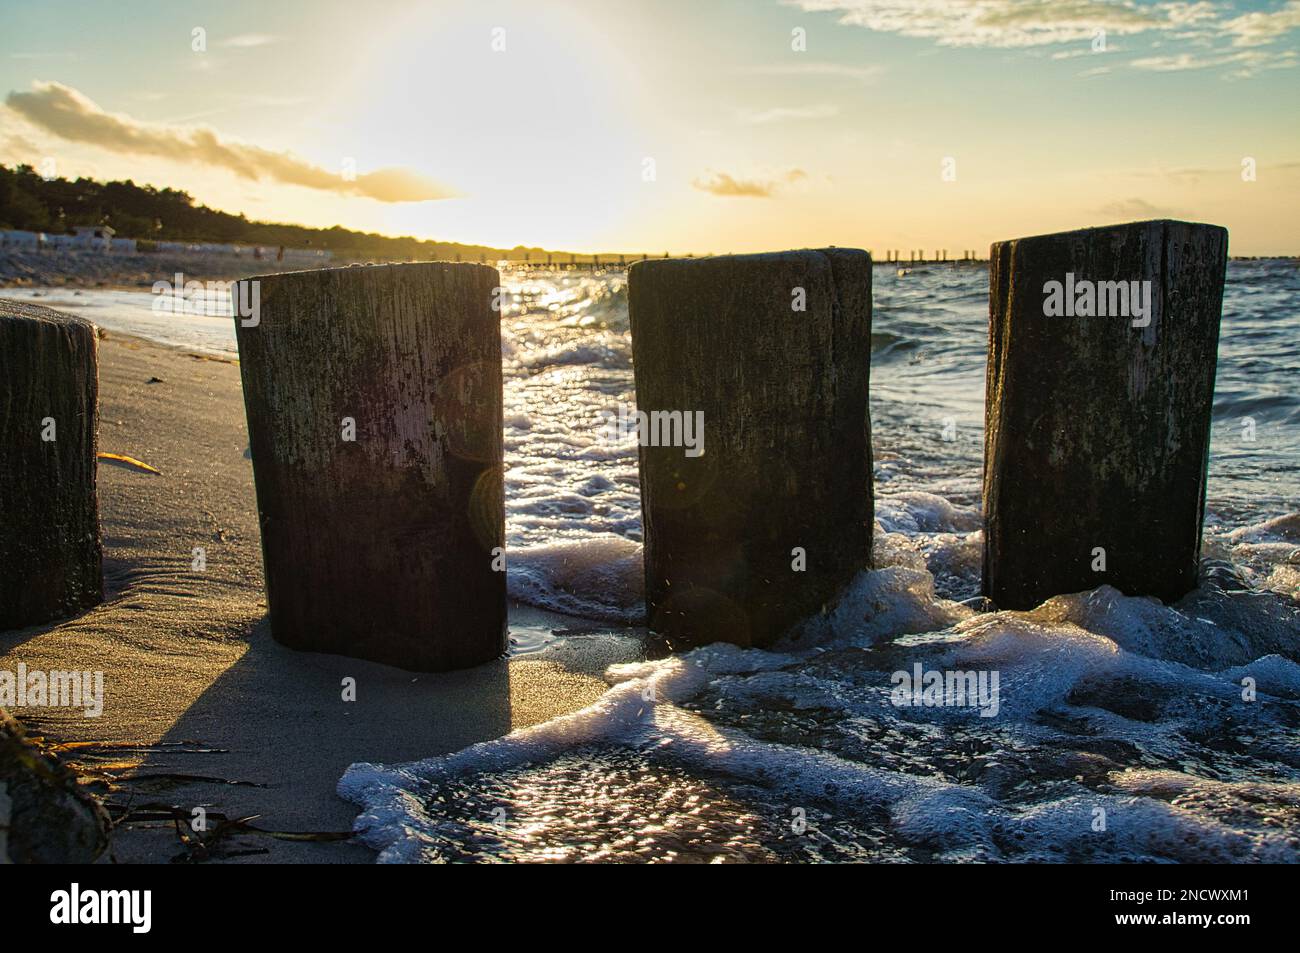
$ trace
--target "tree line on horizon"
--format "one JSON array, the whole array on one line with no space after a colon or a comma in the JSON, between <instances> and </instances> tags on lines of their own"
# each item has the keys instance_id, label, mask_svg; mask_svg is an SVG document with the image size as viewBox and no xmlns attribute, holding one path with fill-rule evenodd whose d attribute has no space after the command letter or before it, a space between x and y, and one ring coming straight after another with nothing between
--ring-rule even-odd
<instances>
[{"instance_id":1,"label":"tree line on horizon","mask_svg":"<svg viewBox=\"0 0 1300 953\"><path fill-rule=\"evenodd\" d=\"M251 221L246 217L208 208L183 190L137 185L130 180L103 183L89 178L45 178L29 165L0 166L0 228L53 233L70 233L76 225L110 225L119 236L145 241L166 241L230 243L330 250L338 257L409 259L520 259L545 260L546 249L518 246L512 249L357 232L337 225L327 229L296 225Z\"/></svg>"}]
</instances>

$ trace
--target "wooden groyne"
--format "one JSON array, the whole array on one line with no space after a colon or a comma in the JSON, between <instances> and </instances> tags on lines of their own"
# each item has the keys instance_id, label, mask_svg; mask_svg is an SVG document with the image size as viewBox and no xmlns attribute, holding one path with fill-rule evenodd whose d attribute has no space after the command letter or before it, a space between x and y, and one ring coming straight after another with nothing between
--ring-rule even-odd
<instances>
[{"instance_id":1,"label":"wooden groyne","mask_svg":"<svg viewBox=\"0 0 1300 953\"><path fill-rule=\"evenodd\" d=\"M236 321L273 634L284 644L426 670L458 669L500 656L506 648L500 277L491 266L435 262L351 267L265 276L238 283ZM647 611L650 626L681 646L719 640L764 647L830 603L857 571L870 566L874 507L869 413L872 259L865 251L829 248L758 255L643 260L630 265L628 287L637 405ZM1109 586L1173 602L1196 586L1227 238L1218 226L1156 220L1013 240L992 246L984 475L983 592L1001 608L1030 608L1055 595ZM103 598L96 490L96 332L90 323L38 307L0 300L3 417L0 421L0 629L33 624L74 613Z\"/></svg>"},{"instance_id":2,"label":"wooden groyne","mask_svg":"<svg viewBox=\"0 0 1300 953\"><path fill-rule=\"evenodd\" d=\"M287 646L374 660L418 671L464 668L501 656L506 648L506 594L504 558L502 379L498 272L478 264L413 263L342 268L274 275L240 282L237 300L245 314L236 323L257 497L272 634Z\"/></svg>"},{"instance_id":3,"label":"wooden groyne","mask_svg":"<svg viewBox=\"0 0 1300 953\"><path fill-rule=\"evenodd\" d=\"M0 298L0 446L5 454L0 461L0 629L18 628L74 614L103 600L102 550L96 493L97 409L98 374L96 328L88 321L45 308Z\"/></svg>"},{"instance_id":4,"label":"wooden groyne","mask_svg":"<svg viewBox=\"0 0 1300 953\"><path fill-rule=\"evenodd\" d=\"M638 435L648 624L678 646L720 641L764 647L828 604L858 571L870 565L874 516L868 391L870 364L872 267L865 251L828 249L715 258L654 260L632 265L628 283L637 408L647 416ZM673 422L697 424L698 447L672 440Z\"/></svg>"},{"instance_id":5,"label":"wooden groyne","mask_svg":"<svg viewBox=\"0 0 1300 953\"><path fill-rule=\"evenodd\" d=\"M983 590L1000 608L1029 609L1049 597L1110 584L1125 593L1174 600L1196 586L1221 306L1227 254L1227 230L1216 226L1170 221L1150 221L1007 241L993 245L990 278L990 334L986 395Z\"/></svg>"}]
</instances>

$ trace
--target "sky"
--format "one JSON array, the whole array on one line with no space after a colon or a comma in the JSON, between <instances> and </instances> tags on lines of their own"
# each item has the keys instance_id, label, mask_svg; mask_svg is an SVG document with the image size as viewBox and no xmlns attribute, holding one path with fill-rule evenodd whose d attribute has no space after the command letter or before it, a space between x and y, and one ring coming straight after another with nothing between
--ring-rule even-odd
<instances>
[{"instance_id":1,"label":"sky","mask_svg":"<svg viewBox=\"0 0 1300 953\"><path fill-rule=\"evenodd\" d=\"M1300 0L530 0L191 2L0 0L0 164L25 162L54 173L183 188L205 205L259 219L500 246L636 253L729 253L831 245L960 253L1014 237L1149 218L1177 218L1225 225L1235 255L1300 254Z\"/></svg>"}]
</instances>

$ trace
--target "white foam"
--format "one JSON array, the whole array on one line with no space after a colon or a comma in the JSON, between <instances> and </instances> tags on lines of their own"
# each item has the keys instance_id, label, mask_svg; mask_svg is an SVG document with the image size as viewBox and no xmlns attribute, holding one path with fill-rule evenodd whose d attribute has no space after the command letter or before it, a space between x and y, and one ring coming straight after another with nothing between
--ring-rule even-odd
<instances>
[{"instance_id":1,"label":"white foam","mask_svg":"<svg viewBox=\"0 0 1300 953\"><path fill-rule=\"evenodd\" d=\"M981 528L981 516L978 508L958 506L938 495L919 491L907 491L877 496L875 503L877 519L887 533L947 533L970 532Z\"/></svg>"},{"instance_id":2,"label":"white foam","mask_svg":"<svg viewBox=\"0 0 1300 953\"><path fill-rule=\"evenodd\" d=\"M550 544L507 550L508 591L512 597L528 604L562 613L627 625L638 624L644 614L641 545L619 536L609 535L574 542Z\"/></svg>"},{"instance_id":3,"label":"white foam","mask_svg":"<svg viewBox=\"0 0 1300 953\"><path fill-rule=\"evenodd\" d=\"M353 765L340 783L340 794L363 807L355 829L387 861L435 860L465 842L454 803L436 794L459 777L470 792L505 786L516 810L530 797L530 773L582 749L598 761L605 750L721 783L736 796L776 800L756 812L805 810L851 820L877 857L943 860L1300 860L1296 844L1278 829L1279 819L1298 819L1300 755L1287 717L1278 719L1276 706L1300 693L1300 665L1276 655L1215 673L1173 659L1178 630L1195 638L1196 624L1177 610L1103 589L1049 601L1036 611L983 614L937 597L928 571L896 566L860 574L825 620L820 643L768 652L717 644L666 659L610 667L606 695L582 711L440 758L403 766ZM927 669L998 672L1000 697L996 717L984 718L973 708L896 707L889 673L919 663ZM529 570L554 581L567 574L580 592L593 591L580 577L603 558L595 551L563 547L535 553ZM1235 749L1212 747L1227 710L1237 728L1254 738L1251 755L1230 769L1268 773L1270 780L1217 781L1195 774L1204 758L1206 770L1227 770ZM605 816L589 802L625 796L607 789L572 791L551 787L545 817L530 820L539 839L550 818ZM1014 792L1041 775L1048 781L1065 766L1065 776L1025 799ZM1255 677L1260 696L1249 704L1242 699L1240 679ZM512 850L529 857L529 836L515 832L509 839ZM639 552L618 549L620 559L639 560ZM1152 776L1151 760L1172 766ZM791 743L806 734L815 744ZM623 818L630 807L607 812Z\"/></svg>"},{"instance_id":4,"label":"white foam","mask_svg":"<svg viewBox=\"0 0 1300 953\"><path fill-rule=\"evenodd\" d=\"M833 610L825 616L810 622L806 629L818 641L829 644L867 646L885 637L940 630L972 616L972 610L960 604L935 597L933 576L925 570L900 566L859 573L848 587Z\"/></svg>"}]
</instances>

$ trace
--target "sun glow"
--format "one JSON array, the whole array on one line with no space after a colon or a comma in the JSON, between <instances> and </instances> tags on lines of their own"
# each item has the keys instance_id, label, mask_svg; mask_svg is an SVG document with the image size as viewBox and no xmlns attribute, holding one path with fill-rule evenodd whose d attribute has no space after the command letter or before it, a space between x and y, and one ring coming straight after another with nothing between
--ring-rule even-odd
<instances>
[{"instance_id":1,"label":"sun glow","mask_svg":"<svg viewBox=\"0 0 1300 953\"><path fill-rule=\"evenodd\" d=\"M641 111L639 82L596 23L560 8L516 8L499 20L482 8L466 4L450 10L419 9L392 25L385 38L371 46L369 66L341 105L353 118L347 126L358 148L419 169L458 189L460 198L384 210L390 229L505 245L519 244L569 248L609 246L639 199L641 150L633 117Z\"/></svg>"}]
</instances>

